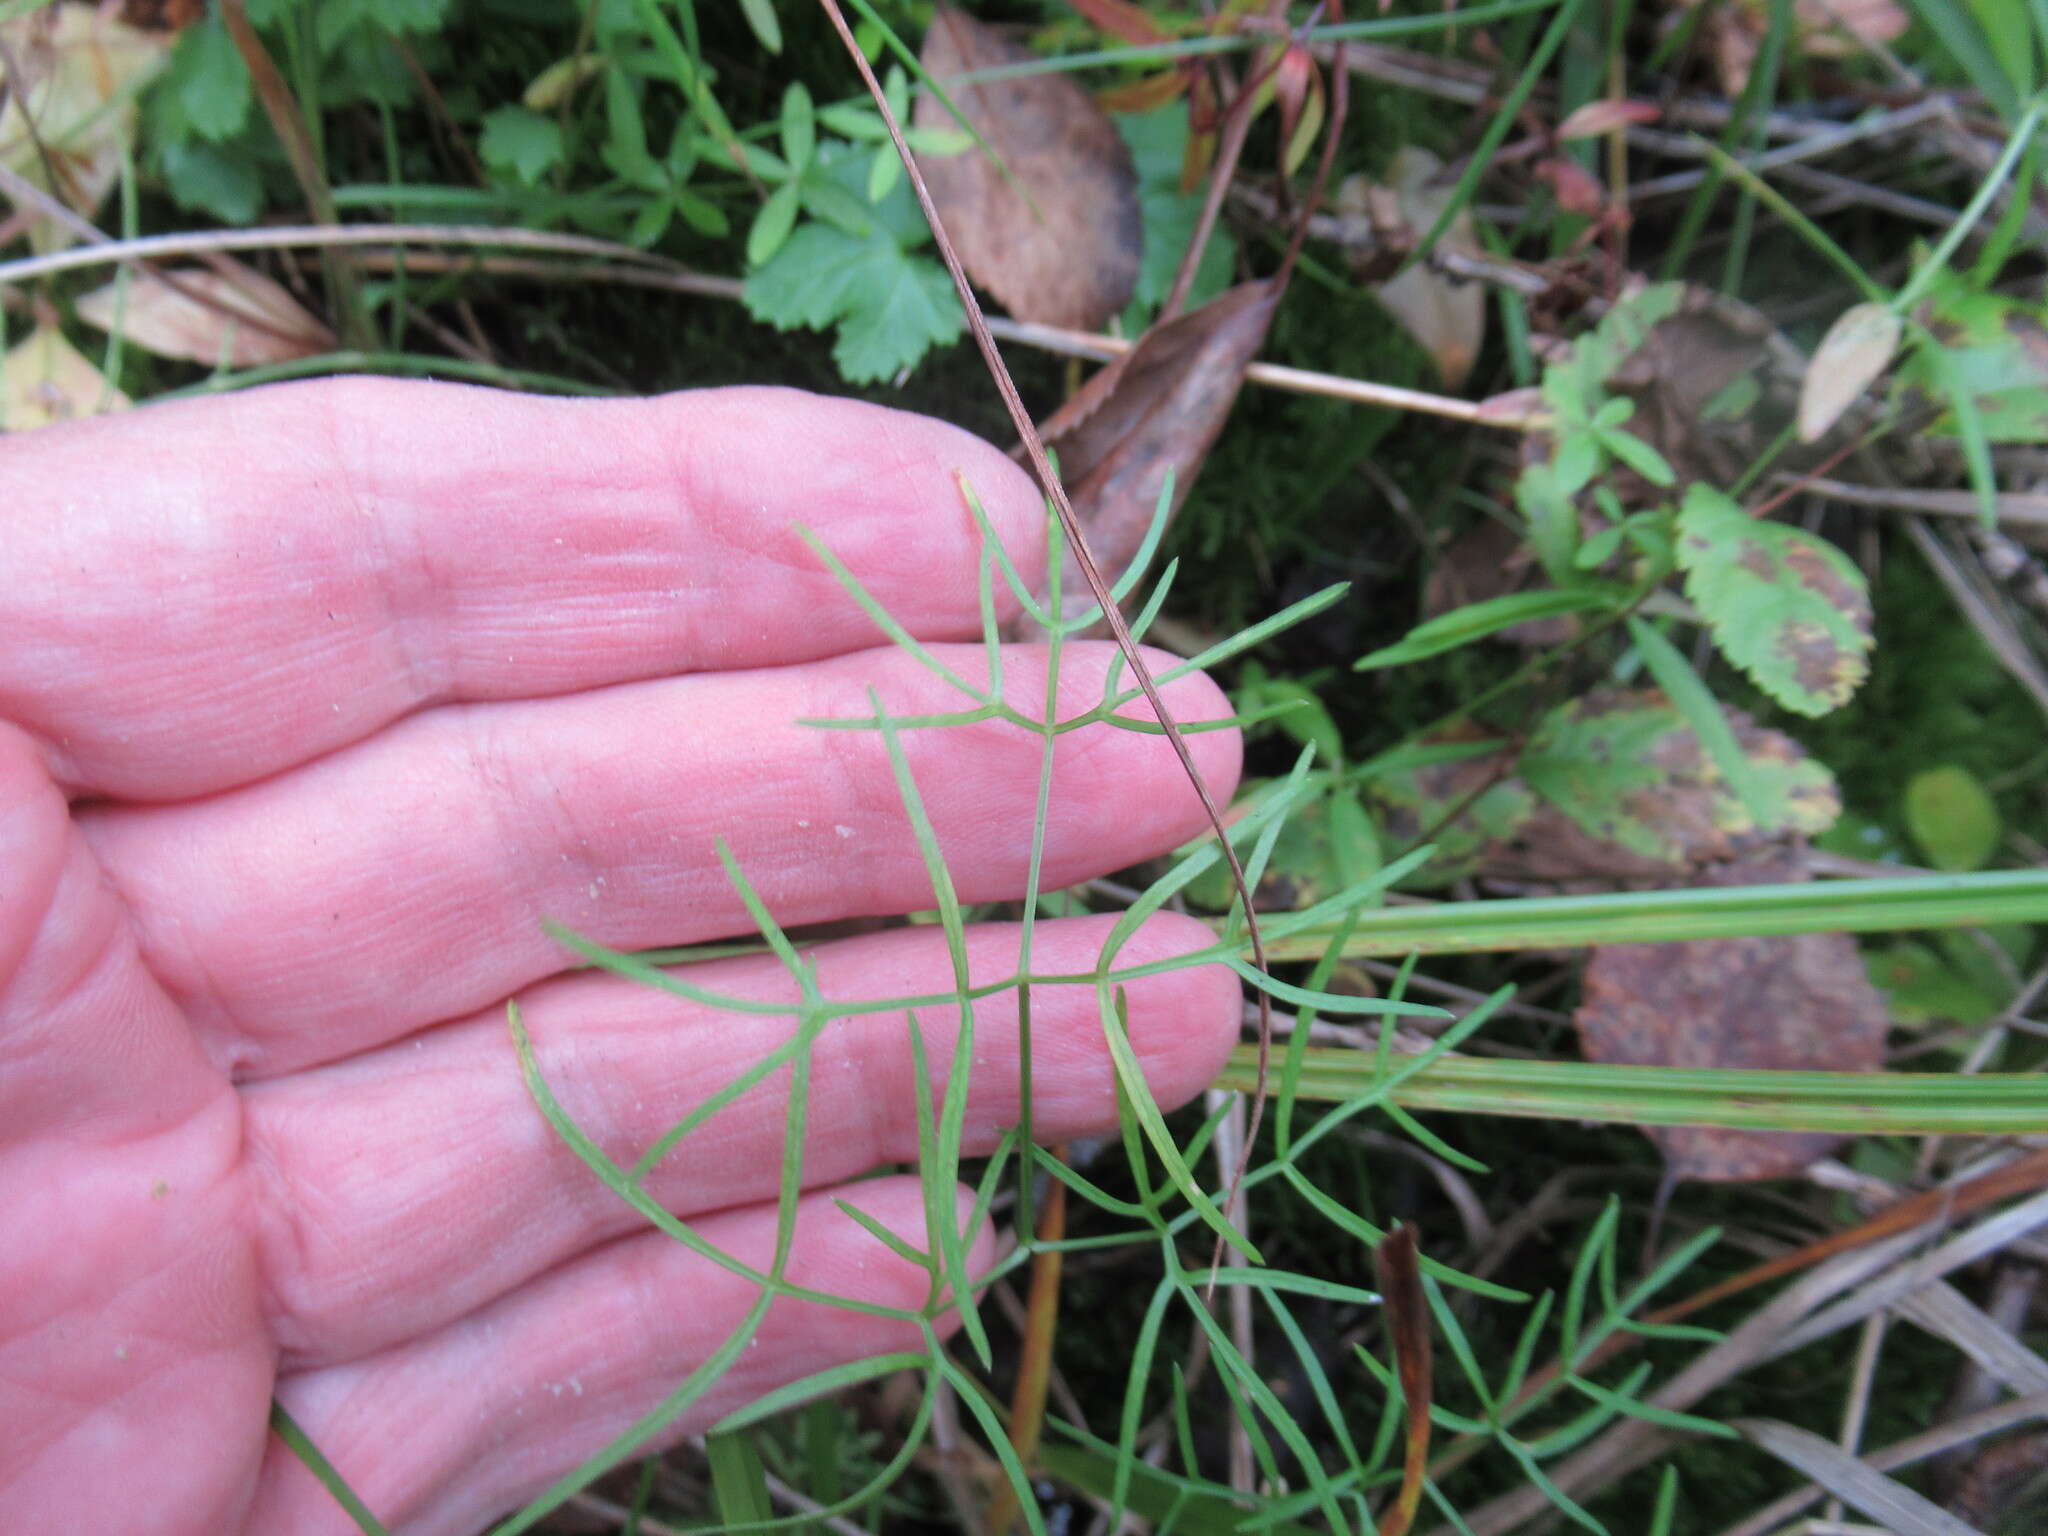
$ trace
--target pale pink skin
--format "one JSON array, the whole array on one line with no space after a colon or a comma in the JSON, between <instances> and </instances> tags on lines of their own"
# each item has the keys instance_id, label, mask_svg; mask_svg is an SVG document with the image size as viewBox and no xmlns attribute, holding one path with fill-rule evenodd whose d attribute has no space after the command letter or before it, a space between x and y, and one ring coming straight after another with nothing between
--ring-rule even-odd
<instances>
[{"instance_id":1,"label":"pale pink skin","mask_svg":"<svg viewBox=\"0 0 2048 1536\"><path fill-rule=\"evenodd\" d=\"M280 387L0 439L0 1531L329 1533L353 1527L265 1426L273 1391L395 1530L459 1533L523 1501L667 1394L744 1315L754 1288L644 1225L559 1140L526 1095L505 1026L505 1000L520 999L545 1073L570 1111L621 1163L788 1033L790 1017L717 1014L591 971L569 974L544 918L620 948L707 940L748 926L713 852L722 833L779 921L792 924L929 907L932 895L878 737L802 728L797 717L864 713L868 685L898 714L957 702L879 634L791 529L808 523L921 639L970 642L977 633L975 534L954 482L964 473L1027 570L1043 559L1038 497L1006 457L954 428L876 407L763 389L636 402L562 403L428 384L343 381ZM916 1308L927 1280L833 1207L834 1183L916 1153L914 1068L900 1013L838 1023L818 1043L793 1281ZM1161 738L1097 728L1063 739L1044 881L1052 888L1156 854L1203 828L1201 808ZM1022 731L986 725L908 734L904 744L964 900L1014 896L1024 880L1039 747ZM759 1264L772 1252L786 1074L710 1121L649 1183L709 1239ZM1131 1029L1154 1093L1175 1105L1210 1079L1236 1030L1236 984L1211 966L1133 985ZM782 1302L732 1373L675 1427L692 1432L769 1386L916 1340L904 1325ZM1114 1125L1112 1074L1090 988L1035 995L1038 1130L1067 1138ZM886 997L951 989L941 934L916 927L817 947L827 996ZM1012 1007L980 1007L968 1141L985 1150L1017 1115ZM930 1241L913 1177L858 1183L848 1197L920 1247ZM1087 970L1107 920L1042 926L1038 970ZM793 995L779 966L750 958L720 962L713 984L767 999ZM1240 766L1234 731L1191 738L1212 793L1227 796ZM1205 932L1169 914L1138 935L1131 961L1195 949ZM1077 646L1064 662L1070 708L1093 701L1109 649ZM993 926L971 936L977 977L1010 974L1017 933ZM1045 658L1020 647L1006 661L1009 698L1037 710ZM1167 690L1183 721L1223 715L1221 694L1200 676ZM942 1072L956 1021L938 1008L919 1016ZM963 674L984 675L973 643L935 647Z\"/></svg>"}]
</instances>

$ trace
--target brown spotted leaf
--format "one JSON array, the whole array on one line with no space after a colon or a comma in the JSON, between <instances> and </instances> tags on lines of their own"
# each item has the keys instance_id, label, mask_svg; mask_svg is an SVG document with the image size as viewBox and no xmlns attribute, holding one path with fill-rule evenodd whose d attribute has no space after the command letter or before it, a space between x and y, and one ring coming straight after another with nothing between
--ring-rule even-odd
<instances>
[{"instance_id":1,"label":"brown spotted leaf","mask_svg":"<svg viewBox=\"0 0 2048 1536\"><path fill-rule=\"evenodd\" d=\"M1167 517L1179 510L1230 412L1248 366L1265 340L1281 292L1271 280L1238 285L1198 309L1150 329L1131 350L1098 373L1040 428L1047 445L1059 455L1060 472L1099 570L1113 584L1139 551L1171 474L1173 489ZM1087 609L1093 601L1070 551L1063 569L1063 601L1070 614Z\"/></svg>"},{"instance_id":2,"label":"brown spotted leaf","mask_svg":"<svg viewBox=\"0 0 2048 1536\"><path fill-rule=\"evenodd\" d=\"M1607 947L1595 950L1584 975L1582 1001L1576 1016L1586 1057L1605 1063L1727 1069L1873 1071L1882 1067L1887 1014L1882 997L1870 983L1853 939L1839 932ZM1677 1177L1712 1180L1744 1180L1789 1176L1828 1152L1839 1139L1825 1134L1762 1132L1700 1127L1647 1127ZM1800 878L1799 862L1787 858L1769 865L1729 865L1715 875L1715 883L1752 884Z\"/></svg>"},{"instance_id":3,"label":"brown spotted leaf","mask_svg":"<svg viewBox=\"0 0 2048 1536\"><path fill-rule=\"evenodd\" d=\"M1136 281L1142 247L1142 224L1135 166L1124 140L1090 94L1065 74L1042 74L975 84L952 85L949 76L1036 59L1035 55L957 10L940 7L927 34L920 60L1002 160L1001 167L978 145L953 155L920 155L919 164L969 275L1021 320L1096 330L1126 306ZM921 127L945 129L957 126L944 103L928 92L918 100L914 121Z\"/></svg>"},{"instance_id":4,"label":"brown spotted leaf","mask_svg":"<svg viewBox=\"0 0 2048 1536\"><path fill-rule=\"evenodd\" d=\"M1679 516L1678 562L1686 574L1686 593L1705 618L1721 651L1785 708L1814 717L1843 704L1867 675L1872 616L1867 587L1858 569L1832 544L1788 525L1751 518L1725 493L1697 482L1689 488Z\"/></svg>"},{"instance_id":5,"label":"brown spotted leaf","mask_svg":"<svg viewBox=\"0 0 2048 1536\"><path fill-rule=\"evenodd\" d=\"M1441 878L1466 872L1515 883L1570 884L1689 880L1702 870L1771 855L1794 839L1823 832L1840 814L1840 797L1830 773L1784 734L1758 727L1739 711L1724 711L1772 815L1760 825L1718 770L1681 714L1658 690L1600 690L1547 713L1518 757L1499 750L1382 776L1374 784L1390 838L1398 845L1426 836L1440 849L1430 871Z\"/></svg>"}]
</instances>

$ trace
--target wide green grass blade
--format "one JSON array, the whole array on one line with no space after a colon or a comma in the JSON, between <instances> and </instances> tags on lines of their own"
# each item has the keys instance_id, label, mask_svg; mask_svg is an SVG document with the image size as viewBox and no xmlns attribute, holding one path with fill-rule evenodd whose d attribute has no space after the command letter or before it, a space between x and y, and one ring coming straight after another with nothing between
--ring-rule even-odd
<instances>
[{"instance_id":1,"label":"wide green grass blade","mask_svg":"<svg viewBox=\"0 0 2048 1536\"><path fill-rule=\"evenodd\" d=\"M1944 1074L1787 1072L1623 1066L1578 1062L1442 1057L1407 1075L1388 1096L1407 1109L1640 1125L1676 1125L1868 1135L1972 1134L2025 1136L2048 1124L2048 1076L2037 1074ZM1345 1102L1378 1084L1375 1066L1355 1051L1311 1047L1299 1074L1299 1099ZM1216 1085L1248 1092L1256 1081L1256 1056L1250 1047L1238 1047Z\"/></svg>"},{"instance_id":2,"label":"wide green grass blade","mask_svg":"<svg viewBox=\"0 0 2048 1536\"><path fill-rule=\"evenodd\" d=\"M1342 948L1346 957L1488 952L1838 931L1871 932L2048 922L2048 869L1966 874L1482 901L1389 907L1358 913ZM1338 925L1267 933L1272 960L1312 962L1322 955Z\"/></svg>"}]
</instances>

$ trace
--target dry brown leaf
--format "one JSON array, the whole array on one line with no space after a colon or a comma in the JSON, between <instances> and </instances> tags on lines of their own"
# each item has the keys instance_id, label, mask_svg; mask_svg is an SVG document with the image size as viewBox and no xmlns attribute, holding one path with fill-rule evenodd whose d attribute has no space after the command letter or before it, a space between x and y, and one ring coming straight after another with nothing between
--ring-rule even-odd
<instances>
[{"instance_id":1,"label":"dry brown leaf","mask_svg":"<svg viewBox=\"0 0 2048 1536\"><path fill-rule=\"evenodd\" d=\"M1852 56L1875 44L1891 43L1907 29L1910 18L1896 0L1795 0L1793 48L1809 56L1835 58ZM1746 88L1770 20L1767 0L1681 0L1678 10L1708 6L1700 25L1702 40L1712 59L1722 88L1730 97L1740 95Z\"/></svg>"},{"instance_id":2,"label":"dry brown leaf","mask_svg":"<svg viewBox=\"0 0 2048 1536\"><path fill-rule=\"evenodd\" d=\"M1687 287L1674 313L1652 326L1643 344L1610 373L1609 390L1631 397L1637 408L1626 429L1649 442L1670 463L1682 482L1697 479L1725 486L1745 471L1790 418L1806 360L1765 315L1752 306L1699 287ZM1669 500L1669 491L1658 489L1656 500Z\"/></svg>"},{"instance_id":3,"label":"dry brown leaf","mask_svg":"<svg viewBox=\"0 0 2048 1536\"><path fill-rule=\"evenodd\" d=\"M1106 367L1040 428L1045 441L1059 456L1060 470L1098 568L1114 584L1141 546L1170 472L1175 479L1169 519L1185 499L1239 392L1246 367L1264 343L1281 292L1270 279L1238 285L1196 310L1148 330L1132 350ZM1070 613L1086 609L1093 601L1070 551L1063 571L1063 601Z\"/></svg>"},{"instance_id":4,"label":"dry brown leaf","mask_svg":"<svg viewBox=\"0 0 2048 1536\"><path fill-rule=\"evenodd\" d=\"M1873 1071L1882 1067L1887 1018L1883 996L1870 984L1853 938L1843 933L1821 933L1598 948L1587 966L1577 1021L1586 1057L1599 1062L1696 1068ZM1830 1150L1841 1138L1821 1133L1776 1133L1700 1127L1645 1127L1676 1177L1712 1180L1746 1180L1790 1176ZM1772 864L1727 866L1712 883L1753 884L1803 878L1802 862L1790 858Z\"/></svg>"},{"instance_id":5,"label":"dry brown leaf","mask_svg":"<svg viewBox=\"0 0 2048 1536\"><path fill-rule=\"evenodd\" d=\"M1604 98L1586 103L1569 114L1558 127L1556 136L1561 142L1597 136L1633 124L1648 124L1658 120L1662 112L1655 104L1622 98Z\"/></svg>"},{"instance_id":6,"label":"dry brown leaf","mask_svg":"<svg viewBox=\"0 0 2048 1536\"><path fill-rule=\"evenodd\" d=\"M1566 213L1586 217L1597 217L1606 206L1605 188L1597 177L1575 161L1562 157L1552 157L1538 161L1532 169L1537 178L1551 187L1560 209Z\"/></svg>"},{"instance_id":7,"label":"dry brown leaf","mask_svg":"<svg viewBox=\"0 0 2048 1536\"><path fill-rule=\"evenodd\" d=\"M968 274L1022 320L1083 329L1098 329L1127 305L1137 279L1142 248L1142 223L1134 161L1120 134L1089 93L1064 74L1044 74L964 86L946 84L959 73L1036 59L1032 53L955 9L941 7L927 32L921 60L1006 165L1015 182L978 145L954 155L919 155L920 165ZM915 123L935 130L957 126L943 103L926 92L916 104Z\"/></svg>"},{"instance_id":8,"label":"dry brown leaf","mask_svg":"<svg viewBox=\"0 0 2048 1536\"><path fill-rule=\"evenodd\" d=\"M72 346L52 321L39 322L26 339L0 357L0 431L23 431L58 422L127 408L131 402L120 390L109 383L99 369Z\"/></svg>"},{"instance_id":9,"label":"dry brown leaf","mask_svg":"<svg viewBox=\"0 0 2048 1536\"><path fill-rule=\"evenodd\" d=\"M1898 314L1884 304L1866 302L1848 308L1831 326L1813 354L1803 379L1798 408L1798 434L1800 442L1812 443L1825 435L1891 362L1902 336L1903 324Z\"/></svg>"},{"instance_id":10,"label":"dry brown leaf","mask_svg":"<svg viewBox=\"0 0 2048 1536\"><path fill-rule=\"evenodd\" d=\"M1486 295L1477 283L1452 281L1420 262L1377 287L1377 298L1429 353L1447 390L1459 390L1469 375L1485 337ZM1417 240L1433 226L1455 190L1451 185L1435 183L1443 164L1432 152L1418 146L1403 146L1389 164L1384 189L1351 179L1339 193L1339 206L1372 204L1374 192L1391 192L1403 220ZM1476 230L1469 206L1455 217L1441 239L1450 246L1479 251Z\"/></svg>"},{"instance_id":11,"label":"dry brown leaf","mask_svg":"<svg viewBox=\"0 0 2048 1536\"><path fill-rule=\"evenodd\" d=\"M137 94L163 64L174 39L171 34L143 31L85 5L56 4L0 25L0 163L84 215L91 216L118 179L121 160L134 135ZM30 241L38 252L71 245L77 236L46 217L30 223Z\"/></svg>"},{"instance_id":12,"label":"dry brown leaf","mask_svg":"<svg viewBox=\"0 0 2048 1536\"><path fill-rule=\"evenodd\" d=\"M159 355L213 365L248 367L290 361L333 350L337 339L325 325L302 308L286 289L254 269L236 262L226 271L188 268L167 273L139 275L128 282L124 296L119 282L107 284L78 300L79 318L104 331L118 330L127 341Z\"/></svg>"}]
</instances>

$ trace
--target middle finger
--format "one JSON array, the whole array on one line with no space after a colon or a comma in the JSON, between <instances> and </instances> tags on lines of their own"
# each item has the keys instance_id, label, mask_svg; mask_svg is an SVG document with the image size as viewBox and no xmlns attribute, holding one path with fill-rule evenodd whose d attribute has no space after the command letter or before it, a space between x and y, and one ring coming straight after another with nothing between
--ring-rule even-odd
<instances>
[{"instance_id":1,"label":"middle finger","mask_svg":"<svg viewBox=\"0 0 2048 1536\"><path fill-rule=\"evenodd\" d=\"M619 949L700 942L752 928L715 852L722 836L777 921L792 925L931 907L934 898L879 734L815 729L802 719L867 715L870 685L894 715L960 709L965 698L893 648L771 671L711 674L627 685L562 699L451 706L426 712L306 768L197 802L93 811L80 819L132 914L149 965L185 1008L213 1059L239 1079L265 1078L358 1053L496 1002L564 964L546 919ZM1134 863L1198 832L1205 819L1164 738L1095 726L1060 737L1042 883L1048 890ZM963 901L1016 896L1027 873L1039 767L1040 738L1007 722L905 732L903 747ZM1061 661L1061 717L1097 702L1112 646L1069 646ZM1219 801L1235 786L1239 749L1235 731L1189 737L1198 764ZM1005 694L1035 715L1044 700L1044 651L1022 646L1007 653ZM1228 702L1208 679L1193 674L1167 689L1169 706L1184 723L1224 716ZM981 647L933 647L977 687L986 675Z\"/></svg>"},{"instance_id":2,"label":"middle finger","mask_svg":"<svg viewBox=\"0 0 2048 1536\"><path fill-rule=\"evenodd\" d=\"M502 1010L494 1009L360 1058L247 1089L247 1144L263 1178L263 1237L273 1325L293 1369L358 1356L442 1325L644 1221L596 1177L535 1109L511 1049ZM598 972L551 978L521 998L541 1075L577 1125L622 1167L629 1167L676 1123L793 1038L791 1015L725 1012ZM916 1008L931 1077L918 1074L905 1010L900 1005L832 1019L812 1042L801 1184L816 1189L919 1154L917 1098L937 1093L953 1069L958 1012L948 1005ZM684 1218L776 1198L792 1076L781 1066L682 1138L644 1179L647 1195ZM1211 1081L1238 1029L1241 992L1231 971L1209 965L1143 976L1126 987L1130 1044L1156 1098L1175 1107ZM1105 1132L1118 1121L1114 1074L1092 985L1036 985L1033 990L1034 1131L1044 1140ZM950 993L949 949L939 928L916 926L826 944L808 952L822 997L852 1002ZM985 1153L1020 1116L1017 993L1003 989L977 1003L963 1135L968 1154ZM1031 966L1041 976L1091 972L1115 920L1104 915L1041 924ZM716 992L794 1007L796 986L774 958L757 954L688 967L690 980ZM1203 948L1212 934L1188 917L1158 913L1115 956L1131 968ZM997 984L1016 974L1020 939L1015 925L981 924L966 930L971 983Z\"/></svg>"}]
</instances>

